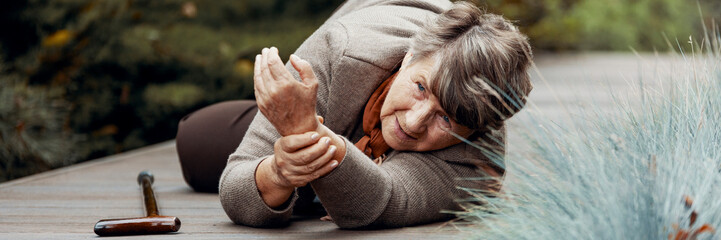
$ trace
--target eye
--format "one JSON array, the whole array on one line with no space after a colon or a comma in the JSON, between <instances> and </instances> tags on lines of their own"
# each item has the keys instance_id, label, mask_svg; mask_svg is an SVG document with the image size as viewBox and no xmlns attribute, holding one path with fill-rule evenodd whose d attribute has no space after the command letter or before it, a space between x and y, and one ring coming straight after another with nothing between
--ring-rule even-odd
<instances>
[{"instance_id":1,"label":"eye","mask_svg":"<svg viewBox=\"0 0 721 240\"><path fill-rule=\"evenodd\" d=\"M452 127L451 119L446 115L440 115L439 113L438 123L441 127L442 128L447 129L451 129Z\"/></svg>"},{"instance_id":2,"label":"eye","mask_svg":"<svg viewBox=\"0 0 721 240\"><path fill-rule=\"evenodd\" d=\"M422 85L421 83L417 83L417 86L419 90L423 92L424 90L425 92L425 89Z\"/></svg>"}]
</instances>

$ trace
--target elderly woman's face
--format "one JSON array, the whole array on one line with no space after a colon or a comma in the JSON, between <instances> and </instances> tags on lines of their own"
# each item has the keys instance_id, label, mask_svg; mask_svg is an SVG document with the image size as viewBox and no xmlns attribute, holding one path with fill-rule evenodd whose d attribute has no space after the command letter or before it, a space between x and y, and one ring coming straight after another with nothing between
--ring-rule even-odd
<instances>
[{"instance_id":1,"label":"elderly woman's face","mask_svg":"<svg viewBox=\"0 0 721 240\"><path fill-rule=\"evenodd\" d=\"M407 54L403 61L402 66L391 87L382 107L380 115L382 126L382 132L384 139L389 146L395 150L416 151L430 151L444 148L462 142L446 131L452 131L466 138L472 134L472 130L453 121L441 107L437 97L433 95L429 89L432 71L435 63L434 59L430 58L420 59L408 66L411 56Z\"/></svg>"}]
</instances>

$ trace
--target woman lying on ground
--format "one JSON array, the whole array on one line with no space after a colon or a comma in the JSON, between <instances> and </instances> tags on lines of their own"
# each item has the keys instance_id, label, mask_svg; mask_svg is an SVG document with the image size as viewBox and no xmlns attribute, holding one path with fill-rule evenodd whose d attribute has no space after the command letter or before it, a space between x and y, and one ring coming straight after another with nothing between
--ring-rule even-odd
<instances>
[{"instance_id":1,"label":"woman lying on ground","mask_svg":"<svg viewBox=\"0 0 721 240\"><path fill-rule=\"evenodd\" d=\"M283 226L289 222L291 214L327 214L341 228L376 227L398 227L451 219L453 215L441 211L461 209L457 200L468 196L459 186L496 191L501 188L498 181L468 181L463 178L502 177L504 168L493 163L482 151L462 142L464 137L502 156L505 132L503 122L520 109L532 87L526 70L530 62L530 48L526 37L501 16L484 13L471 4L463 2L406 1L348 1L333 14L330 19L302 44L285 66L275 48L265 49L256 57L254 79L258 113L249 125L240 145L230 156L219 183L220 200L227 214L235 223L259 227ZM207 141L192 134L190 120L205 125L197 128L222 128L218 132L234 132L212 122L235 125L253 106L245 102L234 102L209 107L186 117L181 123L177 143L185 177L192 186L199 181L196 167L202 157L222 138ZM511 96L518 104L509 104L503 96ZM217 119L204 122L192 119ZM187 149L195 145L192 155Z\"/></svg>"}]
</instances>

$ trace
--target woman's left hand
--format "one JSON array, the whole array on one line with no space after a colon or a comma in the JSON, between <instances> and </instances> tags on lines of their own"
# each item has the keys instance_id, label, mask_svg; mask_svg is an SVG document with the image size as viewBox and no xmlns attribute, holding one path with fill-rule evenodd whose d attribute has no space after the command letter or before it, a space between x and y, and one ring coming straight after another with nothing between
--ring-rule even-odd
<instances>
[{"instance_id":1,"label":"woman's left hand","mask_svg":"<svg viewBox=\"0 0 721 240\"><path fill-rule=\"evenodd\" d=\"M316 103L318 82L310 64L292 54L290 62L299 73L302 82L296 80L286 68L279 56L277 48L263 48L262 53L256 56L254 70L254 86L256 99L259 109L282 136L303 133L316 130L318 126L318 122L316 118Z\"/></svg>"}]
</instances>

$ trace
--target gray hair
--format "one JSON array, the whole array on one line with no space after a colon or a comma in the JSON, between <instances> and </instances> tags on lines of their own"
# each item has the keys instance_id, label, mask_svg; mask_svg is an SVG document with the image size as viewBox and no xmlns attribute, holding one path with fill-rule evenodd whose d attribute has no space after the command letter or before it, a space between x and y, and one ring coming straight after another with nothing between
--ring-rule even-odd
<instances>
[{"instance_id":1,"label":"gray hair","mask_svg":"<svg viewBox=\"0 0 721 240\"><path fill-rule=\"evenodd\" d=\"M462 125L483 132L501 128L505 119L509 118L523 107L532 88L527 70L531 60L531 48L526 37L512 24L501 16L484 12L472 4L465 2L456 2L450 9L440 15L433 21L428 22L413 38L410 50L413 55L410 63L430 56L436 60L435 68L429 88L439 99L441 107L448 113L450 118Z\"/></svg>"}]
</instances>

